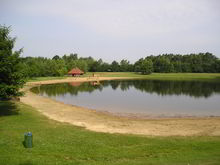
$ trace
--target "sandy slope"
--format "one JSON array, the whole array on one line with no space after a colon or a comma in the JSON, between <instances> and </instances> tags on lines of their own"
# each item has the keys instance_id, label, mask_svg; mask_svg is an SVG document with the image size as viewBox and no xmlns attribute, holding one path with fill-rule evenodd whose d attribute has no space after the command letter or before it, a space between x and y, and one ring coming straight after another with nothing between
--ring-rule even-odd
<instances>
[{"instance_id":1,"label":"sandy slope","mask_svg":"<svg viewBox=\"0 0 220 165\"><path fill-rule=\"evenodd\" d=\"M43 114L49 118L62 122L66 122L75 125L84 127L89 130L101 132L116 133L121 133L136 134L158 136L202 136L200 135L219 136L220 134L220 118L216 117L206 118L169 118L147 119L141 119L115 116L80 107L69 105L47 98L39 96L29 91L31 87L41 84L46 84L68 82L75 82L92 81L97 78L67 78L67 79L36 82L27 83L23 89L26 93L24 97L21 98L21 102L30 105L35 108ZM99 77L99 80L121 79L123 78L103 77Z\"/></svg>"}]
</instances>

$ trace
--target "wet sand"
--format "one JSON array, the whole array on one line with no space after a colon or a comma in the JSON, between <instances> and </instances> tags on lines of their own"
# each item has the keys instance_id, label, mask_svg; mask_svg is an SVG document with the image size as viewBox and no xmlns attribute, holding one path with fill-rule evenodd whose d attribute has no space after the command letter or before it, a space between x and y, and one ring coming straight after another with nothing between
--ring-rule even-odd
<instances>
[{"instance_id":1,"label":"wet sand","mask_svg":"<svg viewBox=\"0 0 220 165\"><path fill-rule=\"evenodd\" d=\"M101 80L126 79L134 79L127 77L101 77L79 78L69 77L69 78L57 80L53 80L34 82L28 82L22 90L25 91L25 96L21 98L21 102L29 105L35 108L44 115L51 119L56 120L60 122L64 122L78 126L83 127L86 129L99 132L114 133L118 133L135 134L153 136L220 136L220 117L185 117L181 116L173 118L165 118L161 117L157 118L153 118L149 117L143 118L136 117L132 115L128 116L120 116L114 115L110 113L102 112L77 106L68 105L61 102L50 99L45 97L39 96L29 91L29 89L35 86L43 84L49 84L69 82L81 82Z\"/></svg>"}]
</instances>

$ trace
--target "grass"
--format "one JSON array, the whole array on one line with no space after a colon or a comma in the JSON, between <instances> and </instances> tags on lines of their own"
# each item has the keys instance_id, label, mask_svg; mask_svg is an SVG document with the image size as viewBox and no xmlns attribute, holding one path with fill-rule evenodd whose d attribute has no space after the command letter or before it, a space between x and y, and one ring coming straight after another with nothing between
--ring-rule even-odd
<instances>
[{"instance_id":1,"label":"grass","mask_svg":"<svg viewBox=\"0 0 220 165\"><path fill-rule=\"evenodd\" d=\"M139 78L152 79L169 80L193 80L197 79L201 80L205 80L209 79L209 80L213 79L217 80L216 79L220 80L220 73L153 73L149 75L143 75L138 73L132 72L95 72L94 74L105 77L130 77ZM85 76L92 76L93 73L91 72L89 72L84 75Z\"/></svg>"},{"instance_id":2,"label":"grass","mask_svg":"<svg viewBox=\"0 0 220 165\"><path fill-rule=\"evenodd\" d=\"M146 164L155 165L216 165L220 164L220 137L202 137L147 137L131 135L112 134L91 132L79 127L50 120L31 107L18 102L0 101L0 129L0 165L70 165L88 165L148 165ZM24 133L29 131L33 132L34 146L32 149L25 149L22 144Z\"/></svg>"},{"instance_id":3,"label":"grass","mask_svg":"<svg viewBox=\"0 0 220 165\"><path fill-rule=\"evenodd\" d=\"M138 73L132 72L88 72L82 76L80 77L89 77L93 75L93 74L104 77L129 77L140 78L156 80L220 80L220 73L153 73L149 75L143 75ZM29 82L42 81L51 80L64 79L68 77L66 76L62 76L64 77L39 77L31 78L28 80Z\"/></svg>"}]
</instances>

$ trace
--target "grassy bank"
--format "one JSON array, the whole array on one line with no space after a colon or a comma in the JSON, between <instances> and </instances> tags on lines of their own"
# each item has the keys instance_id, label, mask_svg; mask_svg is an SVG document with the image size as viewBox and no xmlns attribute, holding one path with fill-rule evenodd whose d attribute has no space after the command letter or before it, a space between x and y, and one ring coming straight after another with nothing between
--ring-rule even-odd
<instances>
[{"instance_id":1,"label":"grassy bank","mask_svg":"<svg viewBox=\"0 0 220 165\"><path fill-rule=\"evenodd\" d=\"M220 80L220 73L153 73L149 75L143 75L138 73L132 72L94 72L96 73L90 72L88 72L84 75L80 77L91 77L94 73L96 76L105 77L130 77L139 78L161 80ZM28 80L29 82L40 81L50 80L63 79L67 78L67 76L62 76L64 77L40 77L32 78Z\"/></svg>"},{"instance_id":2,"label":"grassy bank","mask_svg":"<svg viewBox=\"0 0 220 165\"><path fill-rule=\"evenodd\" d=\"M204 80L220 80L220 73L153 73L149 75L143 75L138 73L132 72L95 72L94 74L99 76L108 77L128 77L141 78L150 79L167 80L197 80L195 79ZM92 76L93 73L91 72L89 72L84 75L85 76Z\"/></svg>"},{"instance_id":3,"label":"grassy bank","mask_svg":"<svg viewBox=\"0 0 220 165\"><path fill-rule=\"evenodd\" d=\"M92 132L84 129L67 124L61 123L48 119L29 106L15 102L0 102L0 165L38 165L42 164L47 165L52 165L56 164L60 165L71 164L108 165L112 164L117 165L142 165L150 164L155 165L185 165L190 164L211 165L220 164L220 137L144 137L131 135L109 134ZM28 131L32 131L34 138L34 148L30 149L25 149L22 144L23 138L23 134Z\"/></svg>"}]
</instances>

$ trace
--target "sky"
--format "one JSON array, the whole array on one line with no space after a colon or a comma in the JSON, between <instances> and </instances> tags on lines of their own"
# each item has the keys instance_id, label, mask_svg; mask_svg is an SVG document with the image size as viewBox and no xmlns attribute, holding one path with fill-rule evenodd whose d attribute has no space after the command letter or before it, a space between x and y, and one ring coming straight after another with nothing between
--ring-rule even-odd
<instances>
[{"instance_id":1,"label":"sky","mask_svg":"<svg viewBox=\"0 0 220 165\"><path fill-rule=\"evenodd\" d=\"M127 59L132 63L141 58L150 55L157 55L166 53L183 54L206 52L210 52L220 58L220 0L45 0L0 0L0 25L11 26L11 36L17 37L15 50L23 47L24 51L22 55L24 57L28 56L37 57L39 56L51 58L55 55L63 56L65 54L76 53L82 57L86 57L91 56L97 60L101 57L105 62L119 61L123 59Z\"/></svg>"}]
</instances>

